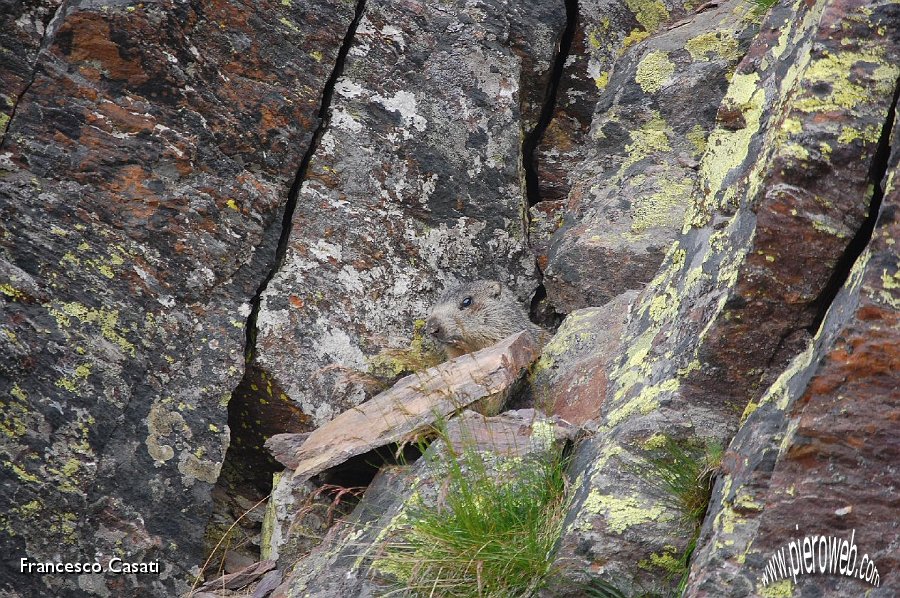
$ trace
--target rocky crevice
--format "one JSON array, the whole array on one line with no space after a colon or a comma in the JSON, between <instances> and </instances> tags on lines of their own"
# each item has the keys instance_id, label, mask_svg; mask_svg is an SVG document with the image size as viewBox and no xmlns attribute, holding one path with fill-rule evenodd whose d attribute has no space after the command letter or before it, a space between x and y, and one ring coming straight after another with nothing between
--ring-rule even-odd
<instances>
[{"instance_id":1,"label":"rocky crevice","mask_svg":"<svg viewBox=\"0 0 900 598\"><path fill-rule=\"evenodd\" d=\"M329 112L336 84L341 74L356 33L357 28L365 10L366 0L357 0L353 19L348 28L340 48L332 71L323 89L321 102L317 117L319 122L298 168L297 174L290 188L282 217L281 231L272 266L251 300L251 311L247 319L246 332L247 336L245 355L248 364L251 360L255 346L258 317L262 295L273 277L283 264L292 227L292 222L301 187L306 177L310 162L318 147L323 134L328 128L330 120Z\"/></svg>"},{"instance_id":2,"label":"rocky crevice","mask_svg":"<svg viewBox=\"0 0 900 598\"><path fill-rule=\"evenodd\" d=\"M49 44L53 37L49 33L52 28L51 25L58 15L65 16L68 2L64 0L63 2L49 13L48 17L43 21L44 31L35 56L35 62L32 68L30 77L27 84L23 88L16 96L15 100L12 104L6 124L0 132L0 151L2 151L6 142L6 135L15 117L17 109L22 99L28 92L35 80L39 68L38 64L40 55Z\"/></svg>"},{"instance_id":3,"label":"rocky crevice","mask_svg":"<svg viewBox=\"0 0 900 598\"><path fill-rule=\"evenodd\" d=\"M525 205L523 211L523 217L525 221L526 238L530 245L529 232L530 214L529 209L542 201L540 189L540 174L537 160L536 151L556 113L557 101L560 85L578 26L578 0L565 0L566 24L560 35L556 54L554 58L544 102L536 125L525 137L522 144L522 162L525 178ZM542 281L532 295L529 309L532 320L546 326L554 328L559 325L562 318L547 301L547 291ZM543 279L543 270L540 260L536 260L536 271L539 277Z\"/></svg>"},{"instance_id":4,"label":"rocky crevice","mask_svg":"<svg viewBox=\"0 0 900 598\"><path fill-rule=\"evenodd\" d=\"M245 359L245 371L228 404L228 423L231 434L229 444L213 496L215 504L214 511L207 533L207 548L212 550L225 528L219 529L221 522L217 518L231 519L229 513L241 512L248 505L264 499L272 489L272 473L280 469L264 450L255 428L246 426L247 413L253 410L256 394L252 389L258 381L250 369L256 346L257 322L263 293L284 262L301 187L306 179L309 165L330 122L330 109L336 83L340 77L360 21L365 10L366 0L358 0L354 10L354 14L341 43L331 72L324 85L316 118L318 122L289 189L283 210L277 244L267 272L250 301L251 310L246 322ZM246 512L245 525L251 535L260 531L262 509L253 509ZM245 556L237 558L257 558L252 547ZM249 453L241 448L249 446L258 449Z\"/></svg>"},{"instance_id":5,"label":"rocky crevice","mask_svg":"<svg viewBox=\"0 0 900 598\"><path fill-rule=\"evenodd\" d=\"M811 334L816 334L820 329L830 307L840 291L844 286L856 261L870 243L881 208L884 192L883 182L888 170L891 151L891 136L900 97L900 80L897 81L892 102L885 119L871 164L868 177L873 187L872 197L866 218L838 260L831 276L819 296L810 306L815 309L815 316L807 331Z\"/></svg>"},{"instance_id":6,"label":"rocky crevice","mask_svg":"<svg viewBox=\"0 0 900 598\"><path fill-rule=\"evenodd\" d=\"M545 99L537 124L525 137L522 148L522 158L525 177L527 207L529 208L543 200L540 196L539 173L535 152L555 114L560 83L563 77L565 64L569 57L570 51L576 32L578 17L578 0L565 0L566 16L566 25L560 36L556 55L554 59Z\"/></svg>"}]
</instances>

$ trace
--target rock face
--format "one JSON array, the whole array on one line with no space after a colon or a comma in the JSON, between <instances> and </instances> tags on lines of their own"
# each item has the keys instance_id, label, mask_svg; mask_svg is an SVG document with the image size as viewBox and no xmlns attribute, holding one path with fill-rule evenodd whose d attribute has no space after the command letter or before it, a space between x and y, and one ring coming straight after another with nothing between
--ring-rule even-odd
<instances>
[{"instance_id":1,"label":"rock face","mask_svg":"<svg viewBox=\"0 0 900 598\"><path fill-rule=\"evenodd\" d=\"M856 261L845 285L832 303L818 333L761 398L734 439L724 475L715 488L711 507L694 561L688 593L703 596L741 596L779 589L798 596L870 594L880 596L896 595L900 586L898 547L900 526L893 515L897 507L894 466L900 459L900 444L896 432L900 403L896 377L900 362L900 340L897 248L893 246L900 232L897 217L900 206L900 123L895 114L891 166L883 182L884 196L872 239ZM769 560L791 541L814 535L850 540L852 533L857 549L853 577L804 573L798 579L776 567L767 583L762 582ZM878 589L871 590L876 580L859 580L859 572L878 574ZM788 569L794 572L787 547L785 554ZM820 562L818 544L815 549L817 568ZM873 571L862 560L867 555Z\"/></svg>"},{"instance_id":2,"label":"rock face","mask_svg":"<svg viewBox=\"0 0 900 598\"><path fill-rule=\"evenodd\" d=\"M655 274L672 240L678 234L697 179L697 164L731 74L757 28L748 5L731 1L711 7L667 29L666 25L683 15L684 7L650 3L579 3L580 25L563 80L557 112L535 157L542 186L540 199L558 207L551 215L559 224L539 258L550 303L563 314L582 307L602 305L625 290L642 288ZM540 221L547 209L539 204L532 211L532 217Z\"/></svg>"},{"instance_id":3,"label":"rock face","mask_svg":"<svg viewBox=\"0 0 900 598\"><path fill-rule=\"evenodd\" d=\"M353 443L331 447L326 424L347 410L353 436L378 379L430 366L420 322L443 288L466 279L500 279L525 302L535 296L568 317L527 378L533 400L589 430L572 457L572 504L555 556L558 573L544 596L671 593L694 530L646 477L665 442L720 442L728 447L693 559L687 595L855 595L870 588L858 579L820 574L763 583L766 566L783 545L804 535L850 537L879 571L874 597L900 594L897 509L898 331L897 212L900 199L897 103L900 75L900 9L896 0L807 0L773 6L765 18L743 0L677 3L667 0L331 0L242 2L0 0L0 551L0 594L12 596L176 596L187 591L204 561L213 484L237 478L265 497L274 463L261 448L266 438L283 431L308 433L324 451L300 456L322 463L279 485L260 544L273 561L243 574L279 595L379 592L366 557L401 513L410 485L430 476L427 462L381 472L348 525L339 526L291 573L287 569L312 543L290 539L291 506L322 497L320 484ZM110 562L160 562L159 575L21 574L19 562ZM530 440L534 424L505 415L482 429ZM530 351L491 370L521 372ZM449 388L469 396L475 385L458 376ZM418 401L409 380L394 390L406 400ZM321 533L329 517L303 522ZM231 549L232 569L248 563Z\"/></svg>"},{"instance_id":4,"label":"rock face","mask_svg":"<svg viewBox=\"0 0 900 598\"><path fill-rule=\"evenodd\" d=\"M544 348L532 374L531 381L531 391L536 405L572 424L585 425L599 418L601 405L607 391L607 371L619 355L621 347L619 340L625 326L631 304L638 295L637 291L627 291L601 307L576 310L566 318L553 338Z\"/></svg>"},{"instance_id":5,"label":"rock face","mask_svg":"<svg viewBox=\"0 0 900 598\"><path fill-rule=\"evenodd\" d=\"M439 502L447 474L443 469L447 441L452 444L456 454L471 450L488 456L488 472L492 475L509 475L509 462L527 457L544 456L562 450L565 441L571 438L571 429L532 410L518 410L488 419L469 411L448 423L444 439L433 443L422 458L411 466L386 469L380 472L351 516L331 529L320 546L307 557L297 563L281 588L272 597L303 596L329 598L333 596L380 596L392 588L390 575L378 568L377 561L383 555L385 539L403 525L406 510L413 504L433 506Z\"/></svg>"},{"instance_id":6,"label":"rock face","mask_svg":"<svg viewBox=\"0 0 900 598\"><path fill-rule=\"evenodd\" d=\"M561 77L556 105L544 137L537 146L535 155L539 178L539 196L542 201L555 202L567 200L571 184L570 174L584 158L583 151L592 145L591 132L596 107L609 86L609 76L617 59L632 46L655 33L668 24L684 16L686 7L672 2L648 2L632 1L624 3L606 0L582 0L577 3L577 17L568 54Z\"/></svg>"},{"instance_id":7,"label":"rock face","mask_svg":"<svg viewBox=\"0 0 900 598\"><path fill-rule=\"evenodd\" d=\"M577 449L575 473L580 484L557 560L571 572L553 592L565 595L575 583L607 582L627 592L656 587L666 592L666 568L684 552L691 531L680 524L679 513L659 498L639 472L648 469L657 434L672 438L729 441L747 404L753 405L820 324L822 315L845 277L866 224L883 163L884 127L892 110L898 74L898 40L886 32L896 10L887 4L828 2L775 8L732 79L700 166L700 181L680 239L670 248L661 270L636 302L623 338L623 355L610 373L610 384L600 421L600 434Z\"/></svg>"},{"instance_id":8,"label":"rock face","mask_svg":"<svg viewBox=\"0 0 900 598\"><path fill-rule=\"evenodd\" d=\"M0 48L4 49L3 68L0 72L0 135L4 135L10 119L21 96L31 83L35 65L46 28L63 0L51 0L40 2L7 1L3 3L3 10L0 16Z\"/></svg>"},{"instance_id":9,"label":"rock face","mask_svg":"<svg viewBox=\"0 0 900 598\"><path fill-rule=\"evenodd\" d=\"M54 14L55 3L4 3L2 115L10 115L0 148L0 290L4 301L0 338L0 407L4 433L0 439L0 502L4 505L0 539L3 554L0 587L6 596L173 596L191 582L187 569L199 564L211 495L229 439L224 406L242 374L246 319L251 299L274 258L282 210L314 127L321 96L354 10L342 1L301 3L209 2L200 7L180 2L68 2ZM128 562L160 560L160 575L134 576L20 574L19 559L105 563L114 555Z\"/></svg>"},{"instance_id":10,"label":"rock face","mask_svg":"<svg viewBox=\"0 0 900 598\"><path fill-rule=\"evenodd\" d=\"M566 15L561 0L535 2L455 1L401 3L383 0L367 2L329 110L329 121L300 190L285 261L263 294L253 367L265 372L279 393L284 393L311 417L310 430L363 401L367 392L358 375L370 371L373 357L384 349L405 347L413 340L415 319L423 319L442 289L462 279L491 278L505 282L525 301L536 286L533 259L526 247L522 218L524 206L521 139L540 108L535 98L541 98Z\"/></svg>"}]
</instances>

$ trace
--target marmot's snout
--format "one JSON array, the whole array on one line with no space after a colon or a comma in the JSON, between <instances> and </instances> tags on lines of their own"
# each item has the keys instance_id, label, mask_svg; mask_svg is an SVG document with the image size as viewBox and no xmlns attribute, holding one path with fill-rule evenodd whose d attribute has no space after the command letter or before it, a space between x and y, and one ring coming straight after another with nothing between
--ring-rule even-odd
<instances>
[{"instance_id":1,"label":"marmot's snout","mask_svg":"<svg viewBox=\"0 0 900 598\"><path fill-rule=\"evenodd\" d=\"M427 319L425 328L428 335L435 340L442 342L446 342L444 335L444 329L441 325L438 319L433 316L431 316Z\"/></svg>"}]
</instances>

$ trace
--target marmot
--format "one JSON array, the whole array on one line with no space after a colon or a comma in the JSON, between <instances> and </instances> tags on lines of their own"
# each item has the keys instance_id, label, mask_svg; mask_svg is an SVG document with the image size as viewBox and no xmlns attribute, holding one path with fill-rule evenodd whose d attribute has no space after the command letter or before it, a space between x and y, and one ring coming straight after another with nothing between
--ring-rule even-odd
<instances>
[{"instance_id":1,"label":"marmot","mask_svg":"<svg viewBox=\"0 0 900 598\"><path fill-rule=\"evenodd\" d=\"M448 289L432 309L426 323L426 332L446 354L449 359L488 347L516 332L527 330L538 343L542 337L542 329L530 321L527 314L513 293L499 282L490 280L478 280Z\"/></svg>"}]
</instances>

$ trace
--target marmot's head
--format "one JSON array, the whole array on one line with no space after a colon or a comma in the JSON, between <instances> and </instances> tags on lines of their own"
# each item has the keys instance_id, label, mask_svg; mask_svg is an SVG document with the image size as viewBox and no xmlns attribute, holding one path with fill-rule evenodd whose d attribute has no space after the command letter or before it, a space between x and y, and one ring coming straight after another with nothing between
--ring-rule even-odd
<instances>
[{"instance_id":1,"label":"marmot's head","mask_svg":"<svg viewBox=\"0 0 900 598\"><path fill-rule=\"evenodd\" d=\"M426 332L451 358L456 356L486 348L514 333L523 330L533 331L538 329L530 320L513 293L496 280L478 280L448 289L432 309L426 323Z\"/></svg>"}]
</instances>

